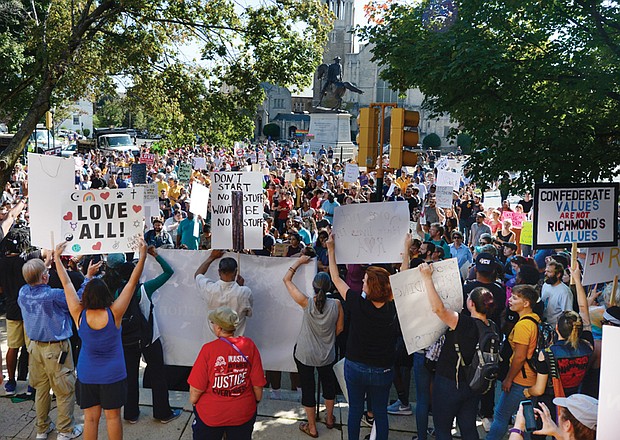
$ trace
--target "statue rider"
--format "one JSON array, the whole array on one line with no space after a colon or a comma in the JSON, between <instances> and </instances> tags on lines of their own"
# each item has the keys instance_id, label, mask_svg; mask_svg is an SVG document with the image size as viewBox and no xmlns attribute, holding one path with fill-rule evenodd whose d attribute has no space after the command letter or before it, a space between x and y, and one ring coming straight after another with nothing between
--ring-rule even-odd
<instances>
[{"instance_id":1,"label":"statue rider","mask_svg":"<svg viewBox=\"0 0 620 440\"><path fill-rule=\"evenodd\" d=\"M322 97L326 92L330 84L334 84L342 81L342 67L340 63L341 59L338 55L334 59L334 63L330 64L328 68L326 82L322 89Z\"/></svg>"}]
</instances>

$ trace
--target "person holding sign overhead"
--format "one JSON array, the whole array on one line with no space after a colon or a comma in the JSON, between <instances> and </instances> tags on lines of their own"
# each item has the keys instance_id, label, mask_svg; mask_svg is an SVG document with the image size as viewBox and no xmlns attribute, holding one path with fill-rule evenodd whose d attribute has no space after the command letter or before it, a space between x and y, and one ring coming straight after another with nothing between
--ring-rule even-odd
<instances>
[{"instance_id":1,"label":"person holding sign overhead","mask_svg":"<svg viewBox=\"0 0 620 440\"><path fill-rule=\"evenodd\" d=\"M348 424L349 440L358 440L365 396L370 396L377 434L376 440L384 440L388 438L389 426L387 410L390 389L394 375L395 349L398 330L397 326L396 311L389 279L389 271L372 265L366 269L361 292L354 291L340 278L335 256L335 242L332 234L327 241L330 274L337 289L345 301L350 313L350 322L344 371L349 398L349 407Z\"/></svg>"}]
</instances>

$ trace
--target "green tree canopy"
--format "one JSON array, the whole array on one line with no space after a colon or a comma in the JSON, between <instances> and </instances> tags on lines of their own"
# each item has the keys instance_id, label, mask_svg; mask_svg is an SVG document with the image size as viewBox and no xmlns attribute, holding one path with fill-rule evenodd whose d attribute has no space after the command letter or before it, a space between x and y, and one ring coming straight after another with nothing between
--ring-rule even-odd
<instances>
[{"instance_id":1,"label":"green tree canopy","mask_svg":"<svg viewBox=\"0 0 620 440\"><path fill-rule=\"evenodd\" d=\"M543 179L553 182L577 182L611 178L616 173L620 155L620 3L603 0L577 0L573 2L526 0L472 0L457 3L425 0L415 5L390 5L379 24L366 28L364 34L373 46L374 58L383 66L382 77L400 90L417 87L426 95L425 107L438 114L448 113L471 135L475 149L468 164L475 178L484 181L494 180L505 170L520 171L516 184L523 188Z\"/></svg>"},{"instance_id":2,"label":"green tree canopy","mask_svg":"<svg viewBox=\"0 0 620 440\"><path fill-rule=\"evenodd\" d=\"M194 141L196 133L209 143L228 144L251 133L254 111L265 95L259 83L267 82L299 87L308 85L321 56L333 16L319 0L273 0L254 7L241 7L235 0L187 0L183 1L105 0L0 0L0 113L0 120L20 127L11 144L0 156L0 181L5 180L24 147L27 138L48 109L79 98L113 95L119 81L125 84L127 106L149 120L155 130L167 134L167 140L177 143ZM190 45L200 48L202 63L188 61L182 50Z\"/></svg>"},{"instance_id":3,"label":"green tree canopy","mask_svg":"<svg viewBox=\"0 0 620 440\"><path fill-rule=\"evenodd\" d=\"M273 123L269 123L263 126L263 133L264 135L275 139L279 139L280 137L280 128L277 124Z\"/></svg>"},{"instance_id":4,"label":"green tree canopy","mask_svg":"<svg viewBox=\"0 0 620 440\"><path fill-rule=\"evenodd\" d=\"M441 145L441 139L438 135L434 133L430 133L424 137L423 142L422 140L422 145L424 149L438 149Z\"/></svg>"}]
</instances>

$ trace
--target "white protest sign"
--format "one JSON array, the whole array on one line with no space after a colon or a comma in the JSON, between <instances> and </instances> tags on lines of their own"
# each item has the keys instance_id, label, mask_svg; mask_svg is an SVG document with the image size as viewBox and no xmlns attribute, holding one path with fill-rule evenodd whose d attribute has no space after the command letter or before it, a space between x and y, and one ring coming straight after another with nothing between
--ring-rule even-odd
<instances>
[{"instance_id":1,"label":"white protest sign","mask_svg":"<svg viewBox=\"0 0 620 440\"><path fill-rule=\"evenodd\" d=\"M313 154L305 154L303 159L305 163L309 164L310 165L314 164L314 157L311 155Z\"/></svg>"},{"instance_id":2,"label":"white protest sign","mask_svg":"<svg viewBox=\"0 0 620 440\"><path fill-rule=\"evenodd\" d=\"M404 201L345 205L334 208L333 232L336 243L336 261L341 264L393 263L401 261L401 253L405 236L409 230L409 214L408 203Z\"/></svg>"},{"instance_id":3,"label":"white protest sign","mask_svg":"<svg viewBox=\"0 0 620 440\"><path fill-rule=\"evenodd\" d=\"M32 245L46 249L53 249L55 245L62 241L62 207L58 200L59 195L72 191L75 185L75 162L73 158L66 158L28 153L28 168L30 231Z\"/></svg>"},{"instance_id":4,"label":"white protest sign","mask_svg":"<svg viewBox=\"0 0 620 440\"><path fill-rule=\"evenodd\" d=\"M620 419L617 415L620 414L620 382L618 379L618 365L620 365L620 350L617 349L620 345L620 328L608 325L604 325L602 332L602 346L599 395L597 421L597 438L603 440L616 438L620 429Z\"/></svg>"},{"instance_id":5,"label":"white protest sign","mask_svg":"<svg viewBox=\"0 0 620 440\"><path fill-rule=\"evenodd\" d=\"M296 173L294 172L286 172L285 175L285 181L288 182L293 182L296 178Z\"/></svg>"},{"instance_id":6,"label":"white protest sign","mask_svg":"<svg viewBox=\"0 0 620 440\"><path fill-rule=\"evenodd\" d=\"M347 163L345 167L344 178L344 182L355 183L357 180L359 176L359 167L357 164Z\"/></svg>"},{"instance_id":7,"label":"white protest sign","mask_svg":"<svg viewBox=\"0 0 620 440\"><path fill-rule=\"evenodd\" d=\"M448 169L449 165L449 163L447 157L444 156L439 159L435 166L436 169L441 170Z\"/></svg>"},{"instance_id":8,"label":"white protest sign","mask_svg":"<svg viewBox=\"0 0 620 440\"><path fill-rule=\"evenodd\" d=\"M263 191L262 186L263 174L259 172L215 172L211 174L212 219L211 223L212 229L212 249L233 249L233 234L234 233L238 244L244 249L263 249ZM242 200L233 213L233 192L242 192Z\"/></svg>"},{"instance_id":9,"label":"white protest sign","mask_svg":"<svg viewBox=\"0 0 620 440\"><path fill-rule=\"evenodd\" d=\"M620 183L593 183L564 185L558 184L537 184L535 188L534 209L534 247L539 248L553 248L559 245L564 246L576 243L581 247L603 247L616 246L618 233L617 214L618 191Z\"/></svg>"},{"instance_id":10,"label":"white protest sign","mask_svg":"<svg viewBox=\"0 0 620 440\"><path fill-rule=\"evenodd\" d=\"M209 192L209 188L202 185L195 181L192 186L190 201L191 199L189 211L196 215L200 215L202 218L206 218L208 211Z\"/></svg>"},{"instance_id":11,"label":"white protest sign","mask_svg":"<svg viewBox=\"0 0 620 440\"><path fill-rule=\"evenodd\" d=\"M143 188L137 187L128 189L102 190L70 191L60 196L60 203L62 207L61 222L61 240L69 241L65 254L82 255L108 253L121 253L134 251L136 247L136 236L142 236L144 212L143 205Z\"/></svg>"},{"instance_id":12,"label":"white protest sign","mask_svg":"<svg viewBox=\"0 0 620 440\"><path fill-rule=\"evenodd\" d=\"M196 170L203 170L207 168L206 162L206 158L202 157L194 157L193 160L193 168Z\"/></svg>"},{"instance_id":13,"label":"white protest sign","mask_svg":"<svg viewBox=\"0 0 620 440\"><path fill-rule=\"evenodd\" d=\"M451 208L453 204L453 187L449 186L436 186L436 203L438 207L443 208Z\"/></svg>"},{"instance_id":14,"label":"white protest sign","mask_svg":"<svg viewBox=\"0 0 620 440\"><path fill-rule=\"evenodd\" d=\"M392 183L389 188L386 194L387 197L391 197L394 191L397 186L396 184Z\"/></svg>"},{"instance_id":15,"label":"white protest sign","mask_svg":"<svg viewBox=\"0 0 620 440\"><path fill-rule=\"evenodd\" d=\"M153 183L149 184L144 184L136 185L136 187L142 187L144 190L143 201L145 221L148 228L152 228L152 217L159 217L160 213L159 199L157 192L157 183Z\"/></svg>"},{"instance_id":16,"label":"white protest sign","mask_svg":"<svg viewBox=\"0 0 620 440\"><path fill-rule=\"evenodd\" d=\"M438 170L437 174L436 185L439 186L450 186L454 189L459 189L460 185L460 174L458 173L445 170Z\"/></svg>"},{"instance_id":17,"label":"white protest sign","mask_svg":"<svg viewBox=\"0 0 620 440\"><path fill-rule=\"evenodd\" d=\"M433 313L419 268L415 268L390 276L390 282L406 347L409 354L426 348L432 344L446 331L447 327L435 313ZM432 276L435 287L440 297L447 308L460 312L463 306L463 294L461 280L457 260L453 258L433 263L433 272Z\"/></svg>"},{"instance_id":18,"label":"white protest sign","mask_svg":"<svg viewBox=\"0 0 620 440\"><path fill-rule=\"evenodd\" d=\"M610 247L608 248L590 248L586 249L586 255L584 263L584 268L582 283L584 286L607 282L613 280L616 275L620 274L620 247Z\"/></svg>"},{"instance_id":19,"label":"white protest sign","mask_svg":"<svg viewBox=\"0 0 620 440\"><path fill-rule=\"evenodd\" d=\"M281 279L297 258L268 257L240 254L228 254L224 256L239 259L240 273L252 291L253 299L253 315L247 318L245 334L255 342L261 354L264 369L278 371L296 371L293 352L303 317L303 311L291 298L282 282L273 282ZM174 271L172 278L156 291L153 297L154 311L161 334L166 365L192 366L202 345L215 339L209 327L206 304L196 286L193 275L197 268L209 255L210 251L194 251L167 249L158 249L158 253L170 264ZM295 284L306 294L313 294L312 281L316 272L316 264L310 263L299 267L294 277ZM162 269L154 259L149 257L144 268L143 280L152 279L162 273ZM217 261L210 266L206 276L213 280L219 279Z\"/></svg>"}]
</instances>

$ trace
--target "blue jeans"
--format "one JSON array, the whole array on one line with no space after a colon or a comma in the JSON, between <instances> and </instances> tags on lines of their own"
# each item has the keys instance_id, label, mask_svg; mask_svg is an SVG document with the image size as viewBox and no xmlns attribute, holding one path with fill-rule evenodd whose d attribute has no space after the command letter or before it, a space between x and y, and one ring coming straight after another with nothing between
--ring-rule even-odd
<instances>
[{"instance_id":1,"label":"blue jeans","mask_svg":"<svg viewBox=\"0 0 620 440\"><path fill-rule=\"evenodd\" d=\"M430 407L430 392L432 376L430 372L425 366L425 356L421 353L415 352L413 355L414 366L413 364L414 374L414 378L416 390L416 409L415 414L419 440L427 440L428 418Z\"/></svg>"},{"instance_id":2,"label":"blue jeans","mask_svg":"<svg viewBox=\"0 0 620 440\"><path fill-rule=\"evenodd\" d=\"M435 435L437 440L452 440L451 429L455 417L461 433L462 440L478 440L479 438L476 423L477 410L480 399L480 394L473 392L468 386L463 383L459 383L459 389L457 386L456 381L439 375L435 375L433 393L433 415L435 430Z\"/></svg>"},{"instance_id":3,"label":"blue jeans","mask_svg":"<svg viewBox=\"0 0 620 440\"><path fill-rule=\"evenodd\" d=\"M516 413L519 407L520 402L526 399L523 393L524 389L527 387L513 383L508 393L503 391L495 407L494 418L490 431L487 435L486 440L501 440L507 432L508 426L511 421L512 415ZM524 433L524 440L530 440L530 433ZM531 400L535 403L535 399Z\"/></svg>"},{"instance_id":4,"label":"blue jeans","mask_svg":"<svg viewBox=\"0 0 620 440\"><path fill-rule=\"evenodd\" d=\"M364 410L364 402L366 394L370 397L372 409L374 415L377 435L376 440L384 440L388 438L389 429L387 411L389 394L394 375L393 367L381 368L371 366L346 359L344 369L345 378L349 397L348 434L349 440L359 440L361 418Z\"/></svg>"}]
</instances>

